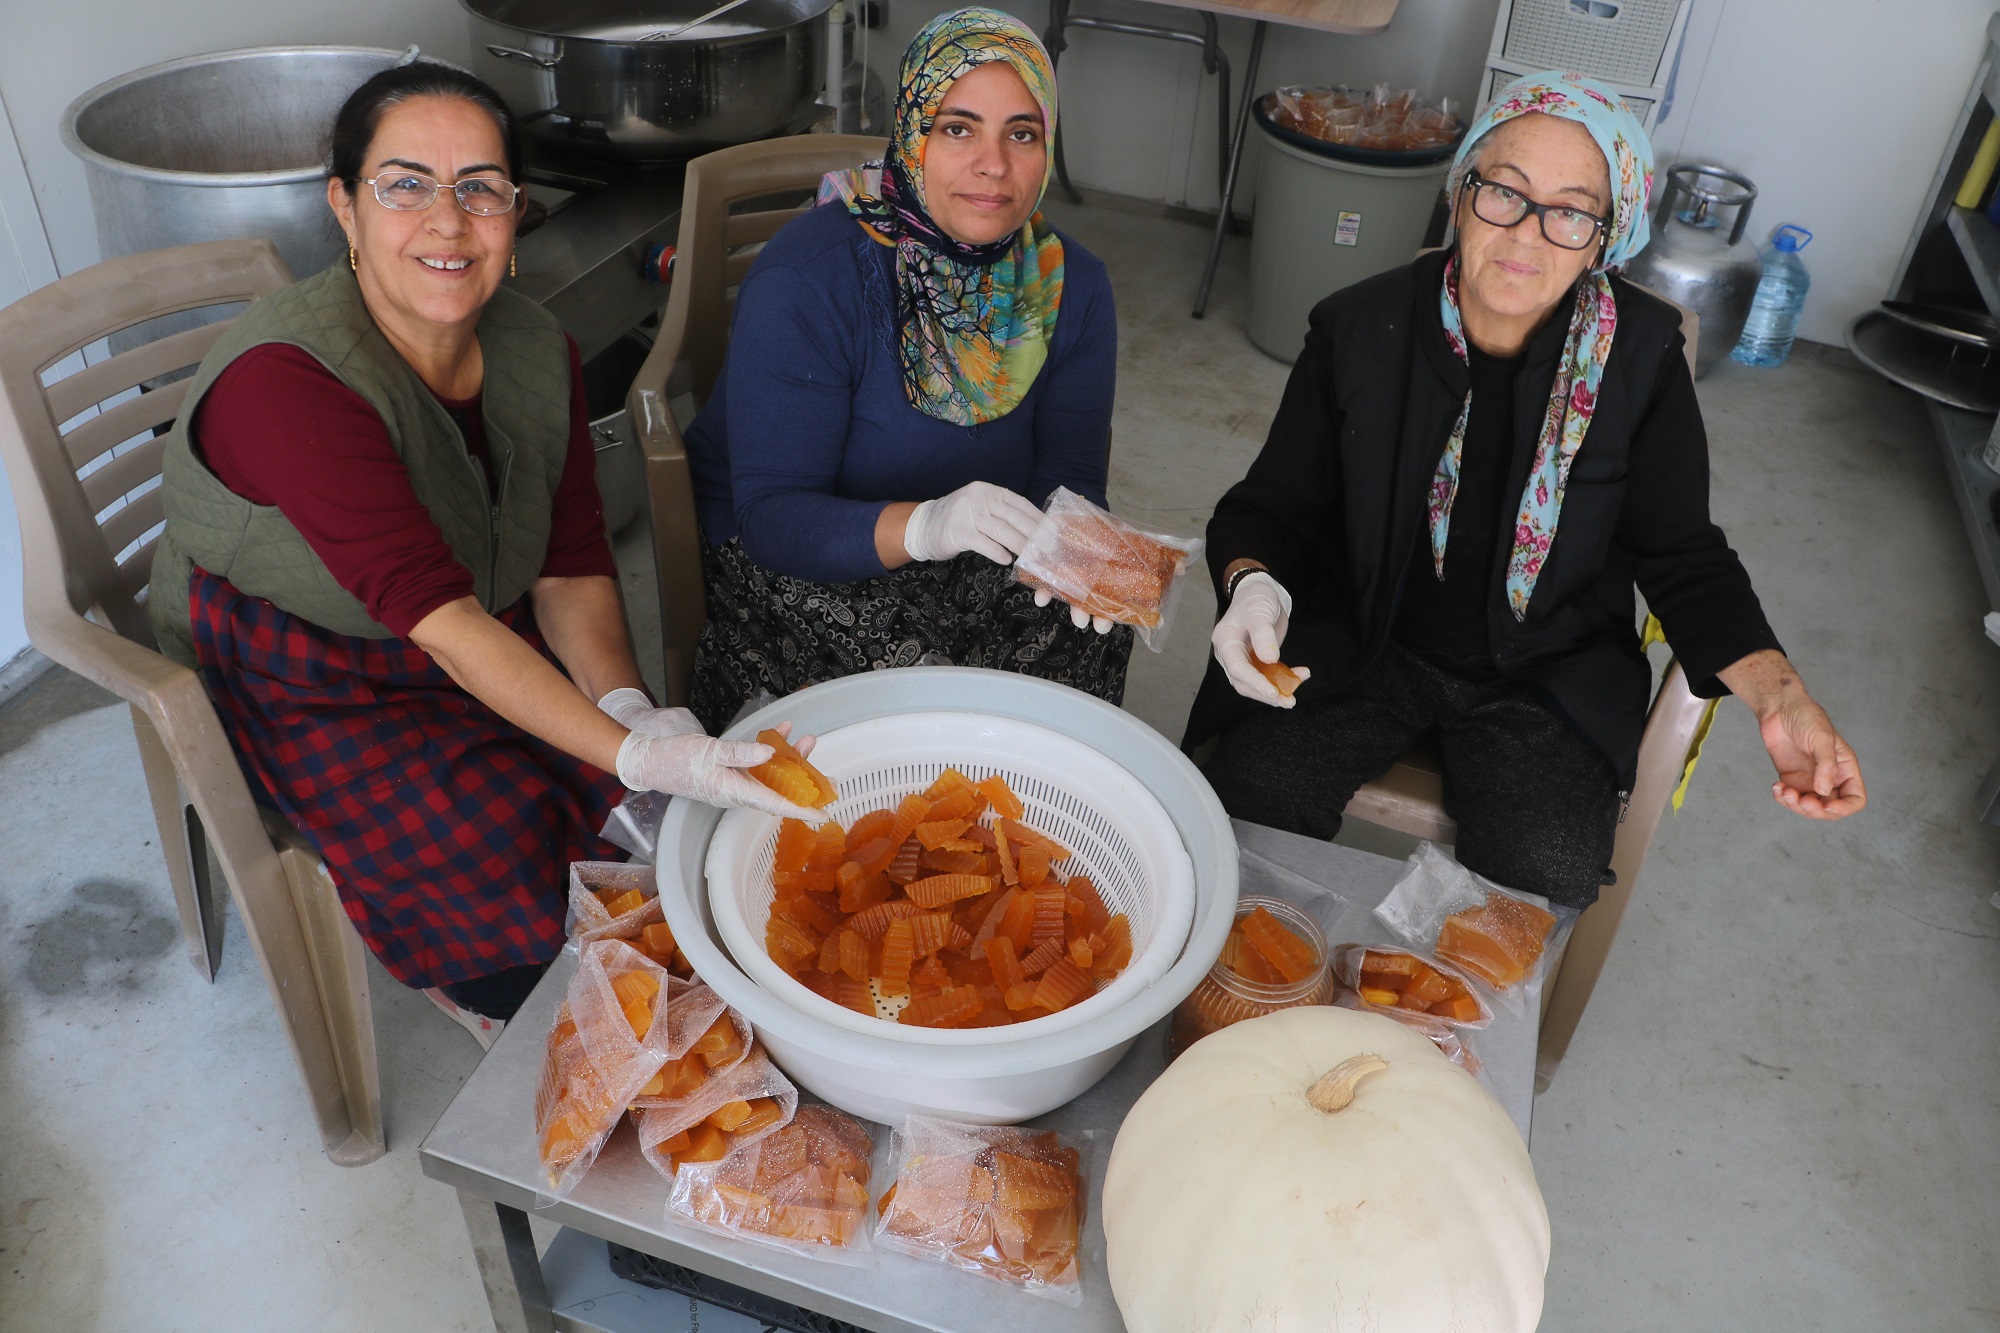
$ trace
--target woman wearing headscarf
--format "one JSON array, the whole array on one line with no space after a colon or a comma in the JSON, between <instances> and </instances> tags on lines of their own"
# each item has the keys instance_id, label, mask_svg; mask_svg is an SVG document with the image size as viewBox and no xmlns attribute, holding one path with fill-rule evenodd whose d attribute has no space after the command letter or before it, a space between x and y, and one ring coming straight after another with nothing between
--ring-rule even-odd
<instances>
[{"instance_id":1,"label":"woman wearing headscarf","mask_svg":"<svg viewBox=\"0 0 2000 1333\"><path fill-rule=\"evenodd\" d=\"M1653 158L1642 128L1613 92L1582 76L1549 71L1507 86L1469 129L1449 176L1455 243L1327 298L1318 307L1262 454L1216 508L1207 549L1222 611L1212 636L1214 657L1188 726L1190 747L1220 736L1206 772L1232 814L1330 838L1351 795L1427 734L1438 742L1461 863L1493 880L1581 908L1606 884L1615 827L1632 782L1651 682L1636 630L1635 583L1700 696L1739 695L1753 710L1777 772L1774 799L1807 818L1840 819L1866 804L1857 761L1783 654L1740 562L1709 515L1706 439L1674 308L1613 274L1645 245ZM1284 660L1308 679L1285 699L1256 666Z\"/></svg>"},{"instance_id":2,"label":"woman wearing headscarf","mask_svg":"<svg viewBox=\"0 0 2000 1333\"><path fill-rule=\"evenodd\" d=\"M691 707L710 727L720 727L760 688L780 695L814 682L876 668L938 662L1021 671L1119 700L1132 633L1048 602L1015 581L1011 564L1040 519L1038 507L1058 485L1104 504L1117 341L1111 291L1103 264L1041 217L1056 111L1053 67L1032 31L1002 12L973 7L939 16L916 35L904 58L886 159L826 177L818 206L786 226L765 246L740 287L725 370L687 436L704 546L708 618L697 649Z\"/></svg>"}]
</instances>

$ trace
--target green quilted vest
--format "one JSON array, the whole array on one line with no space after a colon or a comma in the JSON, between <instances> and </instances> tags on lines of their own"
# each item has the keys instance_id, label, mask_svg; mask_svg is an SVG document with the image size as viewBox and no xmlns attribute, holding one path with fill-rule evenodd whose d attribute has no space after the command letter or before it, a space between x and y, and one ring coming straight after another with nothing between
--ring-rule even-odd
<instances>
[{"instance_id":1,"label":"green quilted vest","mask_svg":"<svg viewBox=\"0 0 2000 1333\"><path fill-rule=\"evenodd\" d=\"M211 473L190 444L188 432L204 393L231 362L254 346L276 343L302 347L379 413L416 490L458 560L472 573L476 598L491 613L516 602L540 574L550 533L553 501L567 456L571 384L565 338L557 321L533 302L503 287L486 306L477 330L484 361L483 414L496 497L448 412L375 326L349 269L339 265L253 304L202 361L164 451L162 491L165 525L154 559L148 609L163 653L185 665L194 666L188 587L194 564L336 634L373 638L392 637L334 577L279 508L255 504L233 493Z\"/></svg>"}]
</instances>

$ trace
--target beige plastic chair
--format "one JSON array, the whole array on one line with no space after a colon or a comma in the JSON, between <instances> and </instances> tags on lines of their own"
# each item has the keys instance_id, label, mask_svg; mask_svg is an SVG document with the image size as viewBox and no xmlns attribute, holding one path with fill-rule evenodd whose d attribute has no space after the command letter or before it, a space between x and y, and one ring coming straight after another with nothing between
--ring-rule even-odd
<instances>
[{"instance_id":1,"label":"beige plastic chair","mask_svg":"<svg viewBox=\"0 0 2000 1333\"><path fill-rule=\"evenodd\" d=\"M658 339L628 393L628 407L644 449L657 570L668 704L686 704L696 641L706 617L700 546L687 453L672 404L686 394L700 410L723 367L736 290L763 242L812 205L812 192L824 174L884 155L884 139L849 135L800 135L727 148L693 160L688 166L671 285ZM762 203L774 206L732 213L732 207Z\"/></svg>"},{"instance_id":2,"label":"beige plastic chair","mask_svg":"<svg viewBox=\"0 0 2000 1333\"><path fill-rule=\"evenodd\" d=\"M1537 1092L1546 1089L1561 1063L1606 960L1650 844L1681 773L1708 702L1691 694L1679 663L1670 661L1657 689L1641 741L1634 787L1615 838L1612 866L1618 883L1603 890L1597 902L1579 917L1552 981L1545 987L1537 1066ZM1360 787L1343 813L1418 838L1449 844L1456 841L1455 825L1443 807L1442 766L1433 747L1421 744L1380 777ZM1690 373L1694 371L1700 319L1692 309L1662 296L1680 312Z\"/></svg>"},{"instance_id":3,"label":"beige plastic chair","mask_svg":"<svg viewBox=\"0 0 2000 1333\"><path fill-rule=\"evenodd\" d=\"M13 490L24 546L26 620L31 643L49 658L127 700L189 956L202 977L212 980L222 949L222 924L211 889L211 865L220 865L305 1082L327 1157L341 1165L360 1165L386 1149L364 949L310 843L280 817L257 806L198 675L159 654L140 592L148 583L163 509L158 482L165 441L159 430L176 418L190 383L185 378L105 407L108 400L197 364L228 325L226 320L161 337L45 385L49 369L97 340L163 315L254 300L291 284L292 276L271 242L215 241L110 260L41 288L0 312L0 450Z\"/></svg>"}]
</instances>

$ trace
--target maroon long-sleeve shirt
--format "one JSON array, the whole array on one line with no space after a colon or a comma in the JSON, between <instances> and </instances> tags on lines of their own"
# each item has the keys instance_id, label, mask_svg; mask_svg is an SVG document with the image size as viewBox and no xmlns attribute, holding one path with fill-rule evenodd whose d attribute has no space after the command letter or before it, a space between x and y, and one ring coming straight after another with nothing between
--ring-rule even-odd
<instances>
[{"instance_id":1,"label":"maroon long-sleeve shirt","mask_svg":"<svg viewBox=\"0 0 2000 1333\"><path fill-rule=\"evenodd\" d=\"M296 528L342 587L361 602L370 616L401 638L437 607L474 593L474 578L453 553L414 489L377 411L306 351L286 344L265 344L240 355L215 381L197 408L191 435L204 462L230 490L255 504L276 506ZM570 340L571 428L566 464L555 496L549 542L541 573L545 577L617 576L604 527L577 346ZM469 452L490 473L480 399L438 399L460 425Z\"/></svg>"}]
</instances>

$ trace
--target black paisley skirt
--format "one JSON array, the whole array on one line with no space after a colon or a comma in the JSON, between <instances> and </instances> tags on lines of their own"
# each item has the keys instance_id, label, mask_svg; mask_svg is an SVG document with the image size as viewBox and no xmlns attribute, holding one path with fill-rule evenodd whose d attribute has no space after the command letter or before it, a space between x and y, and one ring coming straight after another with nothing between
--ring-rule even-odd
<instances>
[{"instance_id":1,"label":"black paisley skirt","mask_svg":"<svg viewBox=\"0 0 2000 1333\"><path fill-rule=\"evenodd\" d=\"M734 538L718 548L702 542L708 616L697 645L689 706L712 734L717 734L760 689L781 696L817 682L870 670L919 665L956 665L1015 671L1070 686L1115 704L1121 703L1134 634L1122 624L1106 635L1074 627L1062 602L1037 608L1032 590L1016 582L1012 569L970 552L949 561L914 562L882 576L843 584L813 583L760 567Z\"/></svg>"}]
</instances>

